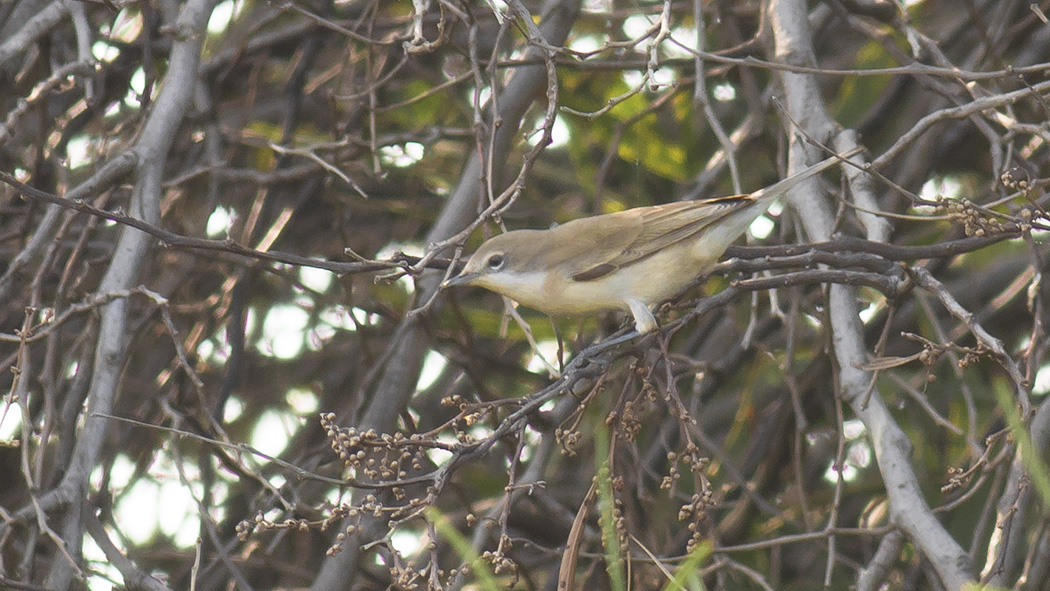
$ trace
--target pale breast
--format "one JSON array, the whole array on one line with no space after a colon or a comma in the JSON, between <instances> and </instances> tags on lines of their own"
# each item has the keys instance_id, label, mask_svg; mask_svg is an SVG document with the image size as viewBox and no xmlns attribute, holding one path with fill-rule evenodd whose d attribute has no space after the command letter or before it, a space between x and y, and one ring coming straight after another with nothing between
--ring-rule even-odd
<instances>
[{"instance_id":1,"label":"pale breast","mask_svg":"<svg viewBox=\"0 0 1050 591\"><path fill-rule=\"evenodd\" d=\"M651 307L675 296L688 287L695 278L710 268L715 259L703 254L699 254L695 242L687 241L666 248L652 255L633 262L613 272L592 280L580 281L572 278L572 269L550 272L506 272L493 276L482 276L476 284L507 296L525 306L553 315L574 315L614 309L628 311L627 300L638 300Z\"/></svg>"},{"instance_id":2,"label":"pale breast","mask_svg":"<svg viewBox=\"0 0 1050 591\"><path fill-rule=\"evenodd\" d=\"M696 277L708 269L713 261L707 257L697 258L692 244L684 243L664 250L595 280L585 281L576 281L564 276L553 276L545 283L543 301L534 305L523 303L554 314L577 314L591 311L615 309L627 310L626 299L640 300L651 307L673 297L685 289Z\"/></svg>"}]
</instances>

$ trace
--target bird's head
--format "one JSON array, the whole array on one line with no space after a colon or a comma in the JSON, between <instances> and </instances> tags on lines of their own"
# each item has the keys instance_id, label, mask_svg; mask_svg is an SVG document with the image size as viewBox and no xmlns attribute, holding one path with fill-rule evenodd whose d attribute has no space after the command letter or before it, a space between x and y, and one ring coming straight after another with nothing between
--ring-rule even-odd
<instances>
[{"instance_id":1,"label":"bird's head","mask_svg":"<svg viewBox=\"0 0 1050 591\"><path fill-rule=\"evenodd\" d=\"M501 234L487 241L470 257L462 271L456 276L444 282L443 287L466 285L482 287L520 301L530 301L539 291L546 276L546 268L543 264L542 232L530 230L519 230Z\"/></svg>"}]
</instances>

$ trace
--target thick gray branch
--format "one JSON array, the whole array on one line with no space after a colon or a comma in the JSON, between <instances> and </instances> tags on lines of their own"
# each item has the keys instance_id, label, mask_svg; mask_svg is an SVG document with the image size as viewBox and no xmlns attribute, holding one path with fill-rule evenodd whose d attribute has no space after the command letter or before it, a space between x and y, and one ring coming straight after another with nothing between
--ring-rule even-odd
<instances>
[{"instance_id":1,"label":"thick gray branch","mask_svg":"<svg viewBox=\"0 0 1050 591\"><path fill-rule=\"evenodd\" d=\"M170 65L156 102L132 151L138 158L136 181L130 207L132 215L155 225L159 220L162 176L165 158L192 97L206 24L217 0L192 0L184 8L176 22ZM79 511L79 500L87 493L88 477L97 463L110 421L95 414L111 414L126 354L128 311L128 299L118 298L102 307L98 340L88 397L87 415L62 482L40 502L46 506L72 503ZM118 242L110 264L98 288L103 293L130 289L135 285L152 241L148 234L126 227ZM60 563L49 576L48 587L59 590L69 588L71 571ZM79 546L83 534L68 532L67 544Z\"/></svg>"},{"instance_id":2,"label":"thick gray branch","mask_svg":"<svg viewBox=\"0 0 1050 591\"><path fill-rule=\"evenodd\" d=\"M855 413L864 423L872 439L878 465L884 479L894 521L931 562L946 589L959 589L972 578L966 553L934 516L922 493L910 462L911 443L894 419L877 393L868 400L866 395L870 379L869 373L857 368L866 361L862 326L857 313L855 288L843 285L830 285L829 290L829 312L834 352L840 371L840 391ZM815 65L815 60L804 1L795 0L772 0L769 9L778 60L798 65ZM810 136L825 142L837 133L837 126L825 109L820 90L813 76L784 72L783 79L787 108L791 117ZM832 208L811 185L797 187L792 203L801 213L807 236L813 240L828 240L835 224ZM800 143L793 141L791 147L791 169L799 170L814 157Z\"/></svg>"}]
</instances>

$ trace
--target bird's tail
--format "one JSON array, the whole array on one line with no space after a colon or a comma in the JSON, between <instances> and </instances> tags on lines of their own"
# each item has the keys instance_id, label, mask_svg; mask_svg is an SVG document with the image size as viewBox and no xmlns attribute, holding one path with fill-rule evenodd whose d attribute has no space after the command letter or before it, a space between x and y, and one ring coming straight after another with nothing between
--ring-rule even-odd
<instances>
[{"instance_id":1,"label":"bird's tail","mask_svg":"<svg viewBox=\"0 0 1050 591\"><path fill-rule=\"evenodd\" d=\"M749 195L757 201L767 197L781 197L799 183L813 176L822 172L844 160L862 151L862 147L857 147L842 154L831 157L789 176L769 186L754 192Z\"/></svg>"}]
</instances>

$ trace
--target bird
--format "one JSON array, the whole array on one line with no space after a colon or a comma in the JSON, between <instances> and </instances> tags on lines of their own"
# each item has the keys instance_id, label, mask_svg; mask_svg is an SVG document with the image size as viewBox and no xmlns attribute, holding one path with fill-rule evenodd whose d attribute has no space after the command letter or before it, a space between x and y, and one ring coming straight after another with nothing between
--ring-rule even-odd
<instances>
[{"instance_id":1,"label":"bird","mask_svg":"<svg viewBox=\"0 0 1050 591\"><path fill-rule=\"evenodd\" d=\"M860 150L854 150L841 156L828 158L770 186L748 194L647 206L573 220L544 230L526 229L509 231L487 240L471 255L460 273L442 283L443 288L466 285L485 288L552 316L578 315L618 309L631 315L638 333L645 334L659 328L652 309L684 291L696 278L711 270L725 251L771 205L799 183L830 168Z\"/></svg>"}]
</instances>

